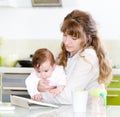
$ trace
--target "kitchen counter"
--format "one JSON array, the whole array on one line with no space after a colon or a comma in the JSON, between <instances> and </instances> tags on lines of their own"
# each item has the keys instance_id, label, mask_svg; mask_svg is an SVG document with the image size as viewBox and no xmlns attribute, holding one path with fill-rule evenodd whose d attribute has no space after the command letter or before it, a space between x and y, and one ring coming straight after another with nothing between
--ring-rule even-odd
<instances>
[{"instance_id":1,"label":"kitchen counter","mask_svg":"<svg viewBox=\"0 0 120 117\"><path fill-rule=\"evenodd\" d=\"M32 67L0 67L0 73L31 73L33 69Z\"/></svg>"},{"instance_id":2,"label":"kitchen counter","mask_svg":"<svg viewBox=\"0 0 120 117\"><path fill-rule=\"evenodd\" d=\"M1 111L0 113L0 117L116 117L120 116L120 106L108 106L105 114L92 113L89 109L86 113L74 113L72 107L73 106L61 106L58 108L42 107L29 109L18 107L16 105L15 110L11 111Z\"/></svg>"},{"instance_id":3,"label":"kitchen counter","mask_svg":"<svg viewBox=\"0 0 120 117\"><path fill-rule=\"evenodd\" d=\"M33 69L32 67L0 67L0 73L31 73ZM113 75L120 75L120 68L118 69L113 68Z\"/></svg>"}]
</instances>

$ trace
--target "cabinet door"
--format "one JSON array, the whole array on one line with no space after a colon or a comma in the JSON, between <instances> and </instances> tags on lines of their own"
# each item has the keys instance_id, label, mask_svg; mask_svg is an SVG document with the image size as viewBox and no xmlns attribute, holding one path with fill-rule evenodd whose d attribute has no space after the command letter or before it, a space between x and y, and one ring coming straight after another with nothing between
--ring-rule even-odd
<instances>
[{"instance_id":1,"label":"cabinet door","mask_svg":"<svg viewBox=\"0 0 120 117\"><path fill-rule=\"evenodd\" d=\"M2 102L10 102L10 95L16 95L24 97L28 97L28 98L30 97L27 91L25 84L25 80L28 76L30 74L24 73L3 73L2 76Z\"/></svg>"},{"instance_id":2,"label":"cabinet door","mask_svg":"<svg viewBox=\"0 0 120 117\"><path fill-rule=\"evenodd\" d=\"M108 88L120 88L120 76L118 75L113 76L113 79L112 79L110 84L109 84Z\"/></svg>"},{"instance_id":3,"label":"cabinet door","mask_svg":"<svg viewBox=\"0 0 120 117\"><path fill-rule=\"evenodd\" d=\"M110 90L112 91L108 91L107 101L107 105L120 105L120 91L112 90L114 91Z\"/></svg>"},{"instance_id":4,"label":"cabinet door","mask_svg":"<svg viewBox=\"0 0 120 117\"><path fill-rule=\"evenodd\" d=\"M111 82L107 88L107 105L120 105L120 76L119 75L115 75L114 77L113 75L113 78Z\"/></svg>"}]
</instances>

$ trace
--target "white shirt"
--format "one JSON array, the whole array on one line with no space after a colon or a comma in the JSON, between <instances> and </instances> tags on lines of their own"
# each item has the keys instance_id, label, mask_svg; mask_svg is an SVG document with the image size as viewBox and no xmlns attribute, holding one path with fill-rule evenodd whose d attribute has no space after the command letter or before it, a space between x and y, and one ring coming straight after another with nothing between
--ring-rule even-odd
<instances>
[{"instance_id":1,"label":"white shirt","mask_svg":"<svg viewBox=\"0 0 120 117\"><path fill-rule=\"evenodd\" d=\"M86 49L80 56L79 52L77 53L72 57L68 59L67 64L66 70L67 80L67 84L65 88L64 89L61 94L54 98L53 95L47 92L44 92L43 95L43 101L50 103L61 104L72 104L72 91L77 89L78 90L91 90L91 89L99 86L98 82L99 72L99 64L97 56L95 50L91 48L88 48L90 49ZM85 57L82 57L83 56ZM90 101L90 98L89 99Z\"/></svg>"},{"instance_id":2,"label":"white shirt","mask_svg":"<svg viewBox=\"0 0 120 117\"><path fill-rule=\"evenodd\" d=\"M48 78L48 79L50 82L50 84L48 85L53 86L66 85L66 75L64 70L62 66L60 66L56 65L54 71L52 73L51 77ZM40 79L41 81L41 78L37 77L37 74L36 76L35 70L26 78L25 82L28 92L29 93L31 97L36 94L37 94L41 93L37 90L37 86Z\"/></svg>"}]
</instances>

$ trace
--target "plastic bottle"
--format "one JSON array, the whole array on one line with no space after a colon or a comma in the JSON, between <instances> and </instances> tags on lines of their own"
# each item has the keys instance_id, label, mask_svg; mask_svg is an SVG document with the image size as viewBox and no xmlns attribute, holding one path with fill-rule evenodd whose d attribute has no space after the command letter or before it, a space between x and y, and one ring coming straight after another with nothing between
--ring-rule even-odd
<instances>
[{"instance_id":1,"label":"plastic bottle","mask_svg":"<svg viewBox=\"0 0 120 117\"><path fill-rule=\"evenodd\" d=\"M107 92L105 88L104 84L101 84L99 88L95 89L92 90L92 95L91 93L92 97L92 111L93 113L104 114L106 113L106 109L107 99L106 101L107 97L106 99L107 93Z\"/></svg>"}]
</instances>

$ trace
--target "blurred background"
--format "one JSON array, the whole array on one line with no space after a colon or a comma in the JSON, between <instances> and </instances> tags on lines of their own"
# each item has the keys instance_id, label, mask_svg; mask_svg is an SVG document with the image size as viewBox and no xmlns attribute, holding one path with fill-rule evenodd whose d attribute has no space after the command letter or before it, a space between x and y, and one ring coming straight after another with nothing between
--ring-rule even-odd
<instances>
[{"instance_id":1,"label":"blurred background","mask_svg":"<svg viewBox=\"0 0 120 117\"><path fill-rule=\"evenodd\" d=\"M60 44L62 39L62 35L60 31L60 26L65 16L70 12L75 9L78 9L83 10L88 12L93 16L96 21L100 37L103 41L107 50L113 65L114 66L119 66L120 62L120 56L119 52L120 46L119 47L120 41L120 33L119 29L120 25L120 15L119 13L120 9L119 4L120 4L119 0L113 1L115 0L99 0L101 1L91 0L52 0L52 5L51 4L51 0L47 0L47 7L45 1L46 0L43 0L44 5L41 5L40 0L0 0L0 55L4 58L8 57L10 55L20 59L25 59L29 58L30 55L34 53L35 50L42 47L47 47L54 53L55 57L58 53L60 49ZM58 4L53 4L55 2ZM36 6L34 5L37 4Z\"/></svg>"}]
</instances>

